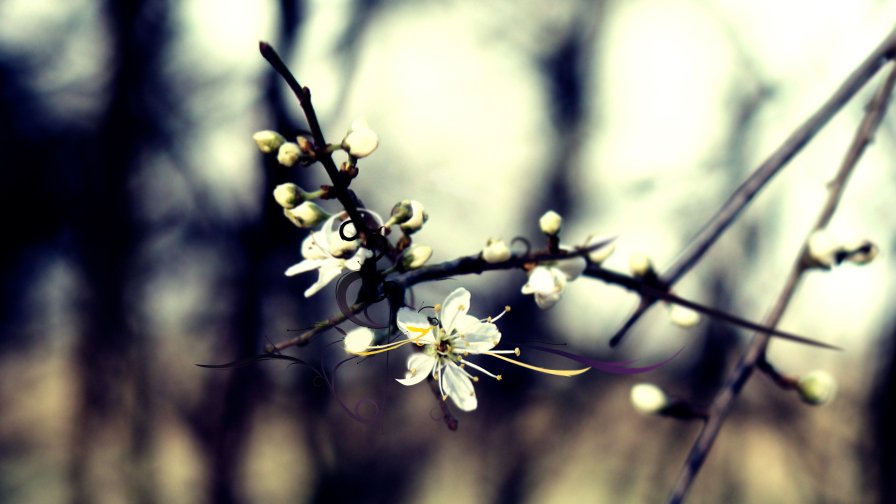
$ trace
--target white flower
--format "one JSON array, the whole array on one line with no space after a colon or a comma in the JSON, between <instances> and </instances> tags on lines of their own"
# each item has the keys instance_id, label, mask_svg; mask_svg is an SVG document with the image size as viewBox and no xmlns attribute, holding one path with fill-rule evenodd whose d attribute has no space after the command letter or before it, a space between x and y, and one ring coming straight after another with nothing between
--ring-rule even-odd
<instances>
[{"instance_id":1,"label":"white flower","mask_svg":"<svg viewBox=\"0 0 896 504\"><path fill-rule=\"evenodd\" d=\"M497 351L491 349L500 342L501 333L491 319L483 321L467 314L470 303L470 292L463 288L458 288L447 296L440 310L440 317L435 326L425 315L407 308L401 308L397 314L397 325L410 341L423 348L422 352L414 353L407 361L408 370L404 379L396 379L399 383L408 386L420 383L430 375L436 380L443 399L450 398L458 408L464 411L472 411L478 406L472 381L478 381L464 368L471 368L497 379L501 378L466 360L470 355L483 354L519 353L515 350Z\"/></svg>"},{"instance_id":2,"label":"white flower","mask_svg":"<svg viewBox=\"0 0 896 504\"><path fill-rule=\"evenodd\" d=\"M542 263L535 267L529 274L528 282L522 288L521 293L526 294L534 294L537 305L543 309L551 308L560 298L568 282L573 280L583 272L586 266L586 260L580 256L572 258L560 260L553 263Z\"/></svg>"},{"instance_id":3,"label":"white flower","mask_svg":"<svg viewBox=\"0 0 896 504\"><path fill-rule=\"evenodd\" d=\"M552 236L558 233L562 225L562 218L557 212L550 210L540 217L539 224L541 231L546 234Z\"/></svg>"},{"instance_id":4,"label":"white flower","mask_svg":"<svg viewBox=\"0 0 896 504\"><path fill-rule=\"evenodd\" d=\"M489 239L482 252L482 257L485 262L492 264L499 263L508 260L511 256L511 252L505 241L500 239Z\"/></svg>"},{"instance_id":5,"label":"white flower","mask_svg":"<svg viewBox=\"0 0 896 504\"><path fill-rule=\"evenodd\" d=\"M669 404L669 400L663 390L653 384L647 383L640 383L633 386L630 392L630 400L635 409L639 412L645 414L656 414Z\"/></svg>"},{"instance_id":6,"label":"white flower","mask_svg":"<svg viewBox=\"0 0 896 504\"><path fill-rule=\"evenodd\" d=\"M366 327L359 327L347 333L344 338L344 346L346 351L351 354L358 354L367 350L371 345L374 339L374 334L372 330Z\"/></svg>"},{"instance_id":7,"label":"white flower","mask_svg":"<svg viewBox=\"0 0 896 504\"><path fill-rule=\"evenodd\" d=\"M344 270L358 271L365 260L372 256L372 252L360 246L360 240L343 240L339 231L345 218L343 213L332 216L325 222L320 231L313 232L302 242L302 252L303 260L287 269L285 275L291 276L314 270L318 270L318 280L305 291L305 297L310 297L337 277L341 275ZM352 224L348 224L343 231L345 235L351 237L356 233ZM366 214L373 216L381 221L373 212L362 210Z\"/></svg>"},{"instance_id":8,"label":"white flower","mask_svg":"<svg viewBox=\"0 0 896 504\"><path fill-rule=\"evenodd\" d=\"M378 146L378 138L376 134L363 119L358 119L353 122L351 127L342 142L342 147L352 156L356 158L362 158L371 154Z\"/></svg>"}]
</instances>

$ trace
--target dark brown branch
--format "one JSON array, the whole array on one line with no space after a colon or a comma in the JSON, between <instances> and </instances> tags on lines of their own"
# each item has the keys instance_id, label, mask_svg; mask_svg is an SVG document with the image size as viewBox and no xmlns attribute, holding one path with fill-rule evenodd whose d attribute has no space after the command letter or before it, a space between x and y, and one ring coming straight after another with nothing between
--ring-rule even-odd
<instances>
[{"instance_id":1,"label":"dark brown branch","mask_svg":"<svg viewBox=\"0 0 896 504\"><path fill-rule=\"evenodd\" d=\"M302 346L307 344L311 338L348 320L351 315L356 315L368 307L369 303L358 303L349 307L349 313L342 313L317 323L310 329L304 331L295 337L275 344L266 345L265 353L276 353L292 346Z\"/></svg>"},{"instance_id":2,"label":"dark brown branch","mask_svg":"<svg viewBox=\"0 0 896 504\"><path fill-rule=\"evenodd\" d=\"M682 502L707 456L739 393L759 363L765 359L765 353L769 340L768 334L758 333L753 336L750 344L729 376L725 385L710 407L710 416L694 443L669 501L676 504ZM837 207L849 177L865 149L869 145L882 118L896 82L896 65L892 65L884 83L876 94L857 131L834 180L830 184L830 193L810 234L827 226ZM769 327L775 327L783 315L806 268L807 245L804 245L799 252L785 284L770 314L764 324ZM891 58L891 48L896 46L895 32L886 39L889 46L883 46L874 52Z\"/></svg>"},{"instance_id":3,"label":"dark brown branch","mask_svg":"<svg viewBox=\"0 0 896 504\"><path fill-rule=\"evenodd\" d=\"M695 265L719 238L759 191L764 187L877 72L886 61L891 58L896 47L896 29L886 38L846 79L828 100L784 141L735 191L704 227L698 233L691 242L686 253L670 267L663 277L665 284L672 286ZM649 300L640 305L611 339L609 345L614 346L621 342L622 338L646 310L654 303Z\"/></svg>"},{"instance_id":4,"label":"dark brown branch","mask_svg":"<svg viewBox=\"0 0 896 504\"><path fill-rule=\"evenodd\" d=\"M311 100L310 90L300 84L271 45L265 42L259 42L260 53L283 78L298 100L307 120L314 142L315 157L324 167L333 185L328 195L336 198L348 214L358 231L364 236L369 235L371 230L367 228L366 223L358 210L358 203L352 192L348 189L351 179L346 173L340 171L334 162Z\"/></svg>"}]
</instances>

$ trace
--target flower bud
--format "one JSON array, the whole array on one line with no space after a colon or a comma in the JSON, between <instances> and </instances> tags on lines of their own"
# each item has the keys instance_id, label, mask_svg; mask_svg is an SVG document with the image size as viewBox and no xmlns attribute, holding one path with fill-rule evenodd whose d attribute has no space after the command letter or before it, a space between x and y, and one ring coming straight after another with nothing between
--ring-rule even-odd
<instances>
[{"instance_id":1,"label":"flower bud","mask_svg":"<svg viewBox=\"0 0 896 504\"><path fill-rule=\"evenodd\" d=\"M418 268L424 265L430 258L433 252L430 246L423 245L413 245L405 251L401 258L401 265L404 270L409 270Z\"/></svg>"},{"instance_id":2,"label":"flower bud","mask_svg":"<svg viewBox=\"0 0 896 504\"><path fill-rule=\"evenodd\" d=\"M372 345L374 338L374 332L370 329L366 327L359 327L348 332L344 338L344 349L350 354L357 354L365 351Z\"/></svg>"},{"instance_id":3,"label":"flower bud","mask_svg":"<svg viewBox=\"0 0 896 504\"><path fill-rule=\"evenodd\" d=\"M507 260L511 257L511 252L504 240L498 239L494 240L490 238L482 252L482 258L488 263L493 264L503 262Z\"/></svg>"},{"instance_id":4,"label":"flower bud","mask_svg":"<svg viewBox=\"0 0 896 504\"><path fill-rule=\"evenodd\" d=\"M807 403L813 405L822 405L831 401L836 393L837 386L835 378L828 372L821 370L815 370L800 378L797 384L797 390L802 400Z\"/></svg>"},{"instance_id":5,"label":"flower bud","mask_svg":"<svg viewBox=\"0 0 896 504\"><path fill-rule=\"evenodd\" d=\"M562 218L557 212L550 210L543 214L539 219L539 225L542 232L550 236L553 236L557 234L561 228L562 224Z\"/></svg>"},{"instance_id":6,"label":"flower bud","mask_svg":"<svg viewBox=\"0 0 896 504\"><path fill-rule=\"evenodd\" d=\"M297 185L293 183L286 183L276 186L273 192L273 195L276 202L285 209L289 210L294 208L300 204L305 200L305 192Z\"/></svg>"},{"instance_id":7,"label":"flower bud","mask_svg":"<svg viewBox=\"0 0 896 504\"><path fill-rule=\"evenodd\" d=\"M616 244L615 237L608 242L604 239L600 239L592 237L589 237L586 242L583 248L587 248L600 242L606 242L604 245L588 253L587 257L589 261L595 264L600 264L612 255L616 248Z\"/></svg>"},{"instance_id":8,"label":"flower bud","mask_svg":"<svg viewBox=\"0 0 896 504\"><path fill-rule=\"evenodd\" d=\"M301 155L300 147L296 143L290 142L285 142L279 147L277 160L280 164L289 167L293 166L299 159Z\"/></svg>"},{"instance_id":9,"label":"flower bud","mask_svg":"<svg viewBox=\"0 0 896 504\"><path fill-rule=\"evenodd\" d=\"M808 239L807 244L808 257L811 265L819 268L828 269L837 263L836 257L841 247L828 231L823 228L812 233Z\"/></svg>"},{"instance_id":10,"label":"flower bud","mask_svg":"<svg viewBox=\"0 0 896 504\"><path fill-rule=\"evenodd\" d=\"M693 309L676 304L672 304L669 310L669 317L672 323L683 328L690 328L696 325L700 322L701 318L699 313Z\"/></svg>"},{"instance_id":11,"label":"flower bud","mask_svg":"<svg viewBox=\"0 0 896 504\"><path fill-rule=\"evenodd\" d=\"M425 211L422 203L416 200L407 200L399 204L403 205L407 203L410 207L410 217L400 224L400 228L404 234L409 235L418 231L428 219L428 215Z\"/></svg>"},{"instance_id":12,"label":"flower bud","mask_svg":"<svg viewBox=\"0 0 896 504\"><path fill-rule=\"evenodd\" d=\"M272 130L262 130L264 131L259 131L253 134L253 139L261 152L267 154L279 149L282 144L286 142L285 138L277 132Z\"/></svg>"},{"instance_id":13,"label":"flower bud","mask_svg":"<svg viewBox=\"0 0 896 504\"><path fill-rule=\"evenodd\" d=\"M870 263L879 253L878 247L873 243L867 240L861 240L859 241L844 247L846 254L845 260L854 264L862 265Z\"/></svg>"},{"instance_id":14,"label":"flower bud","mask_svg":"<svg viewBox=\"0 0 896 504\"><path fill-rule=\"evenodd\" d=\"M331 216L322 208L313 202L305 201L296 207L291 209L284 209L284 215L296 226L302 228L308 228L316 226Z\"/></svg>"},{"instance_id":15,"label":"flower bud","mask_svg":"<svg viewBox=\"0 0 896 504\"><path fill-rule=\"evenodd\" d=\"M630 256L629 261L629 269L633 276L640 277L646 277L655 271L651 260L645 254L637 253Z\"/></svg>"},{"instance_id":16,"label":"flower bud","mask_svg":"<svg viewBox=\"0 0 896 504\"><path fill-rule=\"evenodd\" d=\"M669 404L669 399L663 390L655 385L648 383L640 383L633 386L630 392L630 400L633 406L638 412L649 415L658 413Z\"/></svg>"},{"instance_id":17,"label":"flower bud","mask_svg":"<svg viewBox=\"0 0 896 504\"><path fill-rule=\"evenodd\" d=\"M375 132L371 130L365 120L358 119L353 122L351 127L342 142L342 148L346 150L350 155L356 158L362 158L371 154L378 146L378 138Z\"/></svg>"}]
</instances>

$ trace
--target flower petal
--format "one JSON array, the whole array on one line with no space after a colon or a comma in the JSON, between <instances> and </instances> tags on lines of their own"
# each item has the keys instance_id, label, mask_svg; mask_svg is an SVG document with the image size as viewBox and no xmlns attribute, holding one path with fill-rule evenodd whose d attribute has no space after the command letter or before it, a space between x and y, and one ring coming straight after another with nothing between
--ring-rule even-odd
<instances>
[{"instance_id":1,"label":"flower petal","mask_svg":"<svg viewBox=\"0 0 896 504\"><path fill-rule=\"evenodd\" d=\"M472 382L468 375L458 366L452 362L442 368L441 383L442 389L447 396L451 398L455 405L460 409L464 411L471 411L475 410L478 404Z\"/></svg>"},{"instance_id":2,"label":"flower petal","mask_svg":"<svg viewBox=\"0 0 896 504\"><path fill-rule=\"evenodd\" d=\"M419 343L435 343L435 337L432 326L426 316L408 308L403 307L399 309L396 318L396 323L399 328L409 339L417 341Z\"/></svg>"},{"instance_id":3,"label":"flower petal","mask_svg":"<svg viewBox=\"0 0 896 504\"><path fill-rule=\"evenodd\" d=\"M294 276L298 274L319 269L325 261L324 259L306 259L288 268L285 272L285 276Z\"/></svg>"},{"instance_id":4,"label":"flower petal","mask_svg":"<svg viewBox=\"0 0 896 504\"><path fill-rule=\"evenodd\" d=\"M486 352L492 349L500 342L501 334L496 325L489 322L484 323L477 320L475 326L468 326L454 342L454 353L467 353L476 354Z\"/></svg>"},{"instance_id":5,"label":"flower petal","mask_svg":"<svg viewBox=\"0 0 896 504\"><path fill-rule=\"evenodd\" d=\"M450 334L455 326L455 323L459 316L465 315L469 309L471 296L468 290L464 288L458 288L449 294L445 299L442 306L442 310L440 315L441 319L441 324L446 333Z\"/></svg>"},{"instance_id":6,"label":"flower petal","mask_svg":"<svg viewBox=\"0 0 896 504\"><path fill-rule=\"evenodd\" d=\"M522 288L522 293L525 294L542 293L543 294L553 292L555 289L555 283L554 276L551 272L550 268L543 266L536 266L531 272L529 276L528 281Z\"/></svg>"},{"instance_id":7,"label":"flower petal","mask_svg":"<svg viewBox=\"0 0 896 504\"><path fill-rule=\"evenodd\" d=\"M397 379L395 380L404 385L409 386L422 382L425 378L431 374L437 362L437 358L424 353L415 353L408 358L408 370L404 379Z\"/></svg>"},{"instance_id":8,"label":"flower petal","mask_svg":"<svg viewBox=\"0 0 896 504\"><path fill-rule=\"evenodd\" d=\"M566 280L572 280L578 277L585 269L587 265L587 261L582 257L575 257L558 261L554 267L564 273L566 277Z\"/></svg>"}]
</instances>

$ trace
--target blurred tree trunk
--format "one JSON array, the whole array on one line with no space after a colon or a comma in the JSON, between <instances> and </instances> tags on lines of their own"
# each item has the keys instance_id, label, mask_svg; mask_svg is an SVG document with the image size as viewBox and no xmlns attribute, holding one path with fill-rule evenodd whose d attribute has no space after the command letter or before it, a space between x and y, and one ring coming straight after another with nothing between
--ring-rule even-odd
<instances>
[{"instance_id":1,"label":"blurred tree trunk","mask_svg":"<svg viewBox=\"0 0 896 504\"><path fill-rule=\"evenodd\" d=\"M129 502L149 503L155 501L150 455L153 411L149 389L147 347L144 336L132 323L139 279L135 275L135 255L143 233L135 214L134 199L130 184L149 148L166 144L166 122L164 112L158 108L163 91L159 78L168 20L168 4L163 0L137 0L130 2L106 0L102 11L108 35L108 102L96 128L82 146L81 164L72 166L80 171L77 206L66 210L76 213L75 234L76 256L86 287L81 308L82 326L76 350L76 373L80 388L71 444L70 477L72 502L100 501L105 487L93 479L92 472L97 469L119 472L123 488L114 488L111 492L124 492ZM113 457L123 463L115 468L99 466L105 449L117 450Z\"/></svg>"},{"instance_id":2,"label":"blurred tree trunk","mask_svg":"<svg viewBox=\"0 0 896 504\"><path fill-rule=\"evenodd\" d=\"M896 323L891 323L890 335L882 337L879 344L881 348L878 366L878 370L868 406L870 425L866 446L872 452L872 469L867 479L877 490L877 502L884 504L896 502L896 428L896 392ZM858 457L865 458L860 453Z\"/></svg>"}]
</instances>

